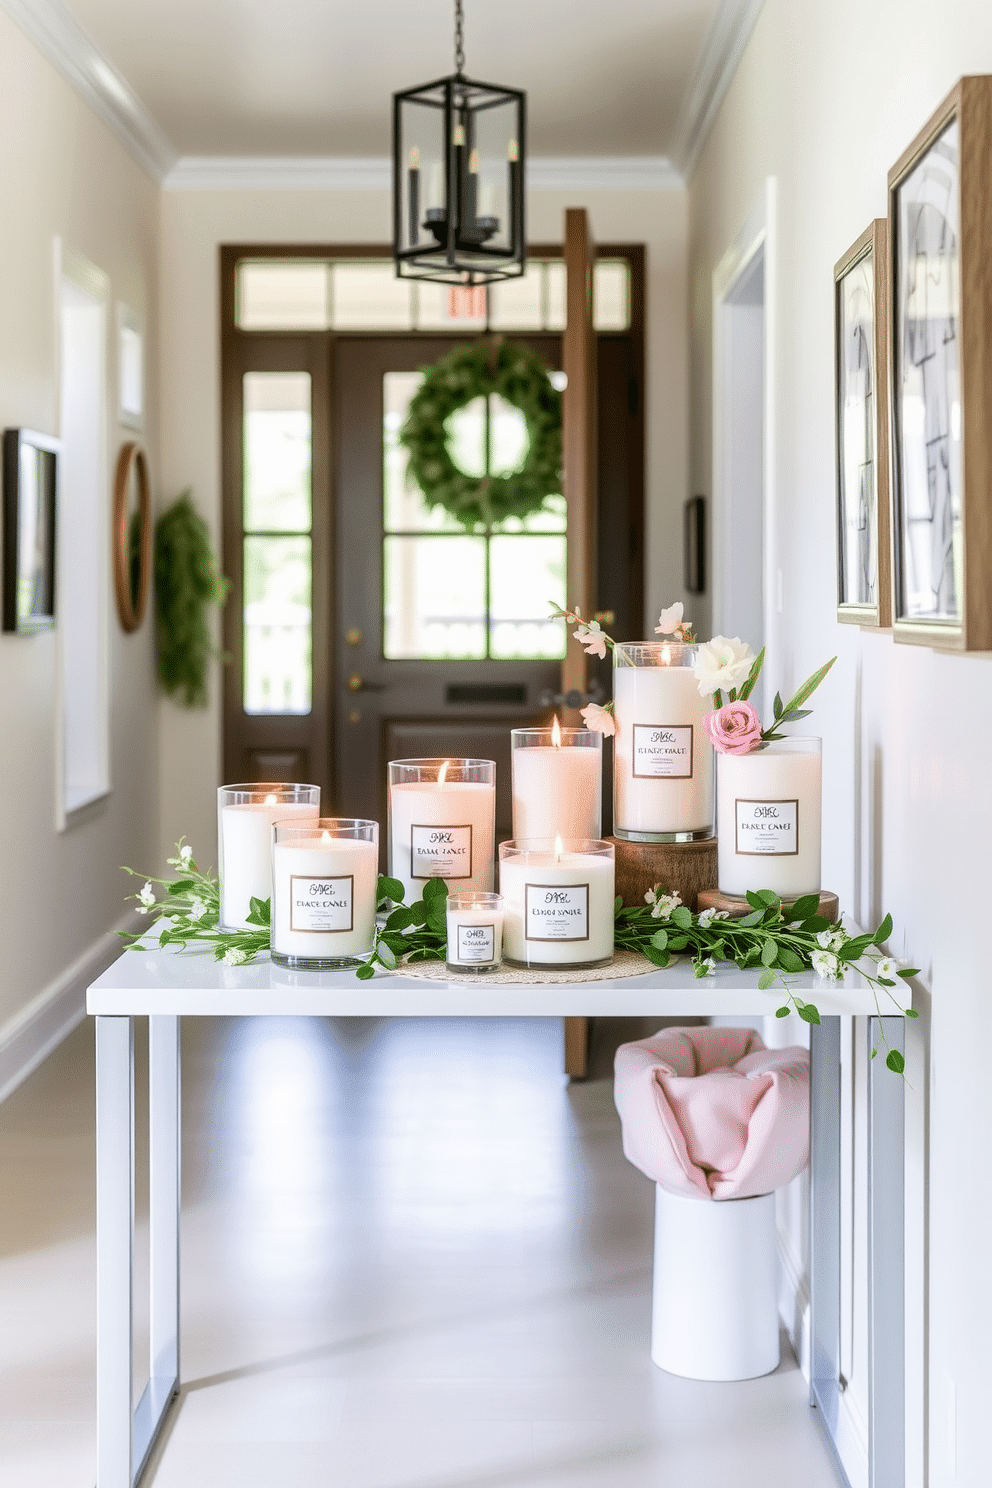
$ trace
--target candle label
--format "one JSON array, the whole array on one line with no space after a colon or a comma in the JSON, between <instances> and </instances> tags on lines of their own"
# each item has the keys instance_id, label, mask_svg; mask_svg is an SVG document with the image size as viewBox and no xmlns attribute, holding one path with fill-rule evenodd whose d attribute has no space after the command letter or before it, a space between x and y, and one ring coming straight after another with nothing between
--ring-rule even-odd
<instances>
[{"instance_id":1,"label":"candle label","mask_svg":"<svg viewBox=\"0 0 992 1488\"><path fill-rule=\"evenodd\" d=\"M770 801L736 799L736 854L741 855L799 855L799 799Z\"/></svg>"},{"instance_id":2,"label":"candle label","mask_svg":"<svg viewBox=\"0 0 992 1488\"><path fill-rule=\"evenodd\" d=\"M589 939L589 884L527 884L525 888L525 939L529 941L577 941Z\"/></svg>"},{"instance_id":3,"label":"candle label","mask_svg":"<svg viewBox=\"0 0 992 1488\"><path fill-rule=\"evenodd\" d=\"M694 730L691 725L635 725L633 727L633 750L632 773L635 778L691 778L693 774L693 752Z\"/></svg>"},{"instance_id":4,"label":"candle label","mask_svg":"<svg viewBox=\"0 0 992 1488\"><path fill-rule=\"evenodd\" d=\"M411 878L424 880L439 876L447 880L472 878L472 826L426 825L413 824L411 828Z\"/></svg>"},{"instance_id":5,"label":"candle label","mask_svg":"<svg viewBox=\"0 0 992 1488\"><path fill-rule=\"evenodd\" d=\"M495 959L495 924L482 924L456 925L456 961L462 963L492 963Z\"/></svg>"},{"instance_id":6,"label":"candle label","mask_svg":"<svg viewBox=\"0 0 992 1488\"><path fill-rule=\"evenodd\" d=\"M354 875L331 878L320 878L307 875L290 875L290 930L317 933L334 933L349 932L354 929L353 901Z\"/></svg>"}]
</instances>

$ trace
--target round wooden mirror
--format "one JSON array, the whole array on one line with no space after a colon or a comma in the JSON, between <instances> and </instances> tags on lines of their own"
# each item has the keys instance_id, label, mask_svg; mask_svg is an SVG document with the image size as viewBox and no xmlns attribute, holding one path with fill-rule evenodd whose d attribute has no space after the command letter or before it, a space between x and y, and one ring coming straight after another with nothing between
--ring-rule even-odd
<instances>
[{"instance_id":1,"label":"round wooden mirror","mask_svg":"<svg viewBox=\"0 0 992 1488\"><path fill-rule=\"evenodd\" d=\"M117 606L120 622L125 632L134 632L141 624L146 610L151 581L151 517L150 486L146 454L137 442L128 442L121 447L117 462L114 491L113 528L114 575Z\"/></svg>"}]
</instances>

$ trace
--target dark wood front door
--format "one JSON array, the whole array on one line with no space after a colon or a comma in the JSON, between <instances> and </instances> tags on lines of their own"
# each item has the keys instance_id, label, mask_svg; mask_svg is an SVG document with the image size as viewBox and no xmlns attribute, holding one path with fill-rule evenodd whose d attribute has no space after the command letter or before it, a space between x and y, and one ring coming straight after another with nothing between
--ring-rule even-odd
<instances>
[{"instance_id":1,"label":"dark wood front door","mask_svg":"<svg viewBox=\"0 0 992 1488\"><path fill-rule=\"evenodd\" d=\"M419 491L409 487L397 434L422 368L444 358L454 344L451 338L338 338L334 351L333 483L337 518L335 741L337 799L349 813L385 820L385 764L392 758L451 756L493 758L497 764L497 831L511 836L509 729L546 719L561 685L562 630L549 616L548 600L565 596L565 509L496 530L467 530L440 510L429 511ZM506 405L486 409L482 398L459 414L455 438L468 468L482 469L487 459L498 469L502 449L513 448L520 435L520 414ZM560 360L560 337L526 338L554 369Z\"/></svg>"}]
</instances>

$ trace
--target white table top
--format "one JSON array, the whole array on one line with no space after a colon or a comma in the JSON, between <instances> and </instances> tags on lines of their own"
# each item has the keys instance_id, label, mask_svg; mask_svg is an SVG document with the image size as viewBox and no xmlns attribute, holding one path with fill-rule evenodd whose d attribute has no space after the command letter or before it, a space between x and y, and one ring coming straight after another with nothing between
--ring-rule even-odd
<instances>
[{"instance_id":1,"label":"white table top","mask_svg":"<svg viewBox=\"0 0 992 1488\"><path fill-rule=\"evenodd\" d=\"M87 989L87 1010L90 1015L243 1016L247 1015L364 1016L749 1016L772 1013L786 1000L781 987L758 991L759 970L742 972L730 963L720 964L714 975L696 980L687 957L671 967L640 976L571 984L516 985L438 981L380 972L371 980L359 981L352 969L318 973L286 970L271 963L267 952L248 965L231 967L215 960L211 950L142 948L128 950ZM859 974L850 971L842 982L823 982L811 971L788 977L797 994L816 1005L822 1016L876 1013L873 989ZM881 1011L896 1014L895 1005L887 1004Z\"/></svg>"}]
</instances>

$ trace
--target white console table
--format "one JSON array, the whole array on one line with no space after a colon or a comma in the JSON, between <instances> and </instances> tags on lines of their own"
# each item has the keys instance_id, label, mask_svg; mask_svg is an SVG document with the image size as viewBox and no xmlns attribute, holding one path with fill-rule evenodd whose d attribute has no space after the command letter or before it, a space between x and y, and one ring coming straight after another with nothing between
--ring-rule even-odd
<instances>
[{"instance_id":1,"label":"white console table","mask_svg":"<svg viewBox=\"0 0 992 1488\"><path fill-rule=\"evenodd\" d=\"M97 1388L97 1488L133 1488L179 1386L180 1018L209 1016L622 1017L749 1016L772 1013L782 1000L781 991L758 991L758 974L722 964L714 976L696 981L688 961L638 977L572 984L470 985L384 974L362 983L352 972L310 973L281 970L265 956L237 969L216 962L210 952L143 949L127 950L87 991L87 1012L96 1018L98 1351ZM878 1059L869 1065L869 1488L902 1488L904 1474L903 1085ZM840 1016L868 1014L871 1040L880 1032L872 989L856 973L829 985L807 973L791 978L799 994L816 1003L824 1022L811 1030L811 1397L831 1441L835 1441L840 1391ZM134 1095L133 1021L142 1016L149 1021L150 1381L140 1400L133 1401ZM903 1048L903 1019L889 1015L882 1020L890 1045Z\"/></svg>"}]
</instances>

